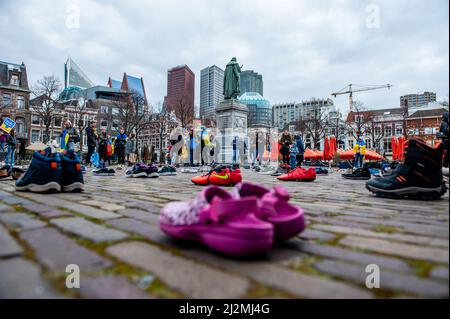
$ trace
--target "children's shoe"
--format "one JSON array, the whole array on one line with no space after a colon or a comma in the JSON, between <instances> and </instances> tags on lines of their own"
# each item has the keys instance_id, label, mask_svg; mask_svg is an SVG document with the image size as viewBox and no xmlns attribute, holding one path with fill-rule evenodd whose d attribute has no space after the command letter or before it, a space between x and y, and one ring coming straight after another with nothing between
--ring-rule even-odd
<instances>
[{"instance_id":1,"label":"children's shoe","mask_svg":"<svg viewBox=\"0 0 450 319\"><path fill-rule=\"evenodd\" d=\"M404 163L398 165L391 176L369 180L366 184L367 189L378 196L391 197L404 197L430 199L437 199L446 193L447 189L443 180L442 167L442 162L444 147L442 143L436 144L435 147L431 147L423 140L417 138L413 138L407 142Z\"/></svg>"},{"instance_id":2,"label":"children's shoe","mask_svg":"<svg viewBox=\"0 0 450 319\"><path fill-rule=\"evenodd\" d=\"M242 177L241 173L239 169L232 171L228 168L219 167L215 169L204 175L193 177L191 180L194 184L199 185L207 185L228 186L233 186L241 182L242 182Z\"/></svg>"},{"instance_id":3,"label":"children's shoe","mask_svg":"<svg viewBox=\"0 0 450 319\"><path fill-rule=\"evenodd\" d=\"M277 177L278 180L285 181L294 181L311 182L315 180L316 178L316 172L314 168L305 169L300 167L297 168L293 170L292 170L288 173Z\"/></svg>"},{"instance_id":4,"label":"children's shoe","mask_svg":"<svg viewBox=\"0 0 450 319\"><path fill-rule=\"evenodd\" d=\"M229 255L237 256L258 254L270 250L273 242L273 226L269 223L262 221L256 217L258 206L256 198L247 198L237 199L232 197L227 191L215 186L209 186L190 202L173 202L166 205L161 211L160 218L160 229L168 235L175 238L199 242L216 251Z\"/></svg>"},{"instance_id":5,"label":"children's shoe","mask_svg":"<svg viewBox=\"0 0 450 319\"><path fill-rule=\"evenodd\" d=\"M274 227L275 241L285 241L301 233L305 228L305 224L304 213L302 209L288 203L290 196L286 189L281 186L275 186L270 190L261 186L248 183L241 183L236 186L233 191L235 198L241 198L254 197L258 198L258 203L259 209L256 216L262 220L271 223Z\"/></svg>"},{"instance_id":6,"label":"children's shoe","mask_svg":"<svg viewBox=\"0 0 450 319\"><path fill-rule=\"evenodd\" d=\"M81 165L81 163L77 155L73 151L69 151L66 155L61 154L61 162L62 168L61 181L62 189L66 192L80 192L84 190L84 183Z\"/></svg>"},{"instance_id":7,"label":"children's shoe","mask_svg":"<svg viewBox=\"0 0 450 319\"><path fill-rule=\"evenodd\" d=\"M152 164L147 166L147 176L150 178L158 178L159 176L158 172L158 168L154 165Z\"/></svg>"},{"instance_id":8,"label":"children's shoe","mask_svg":"<svg viewBox=\"0 0 450 319\"><path fill-rule=\"evenodd\" d=\"M321 167L316 167L315 169L316 175L328 175L328 169Z\"/></svg>"},{"instance_id":9,"label":"children's shoe","mask_svg":"<svg viewBox=\"0 0 450 319\"><path fill-rule=\"evenodd\" d=\"M22 177L16 181L15 187L17 191L44 192L56 192L61 191L61 172L62 168L61 163L61 158L58 152L53 154L52 155L50 147L43 151L34 153L28 169Z\"/></svg>"},{"instance_id":10,"label":"children's shoe","mask_svg":"<svg viewBox=\"0 0 450 319\"><path fill-rule=\"evenodd\" d=\"M368 180L371 178L371 174L368 168L357 168L351 173L346 173L342 174L342 177L346 179L357 180Z\"/></svg>"},{"instance_id":11,"label":"children's shoe","mask_svg":"<svg viewBox=\"0 0 450 319\"><path fill-rule=\"evenodd\" d=\"M115 171L112 169L105 168L101 168L96 170L95 170L91 173L96 176L111 176L115 175Z\"/></svg>"},{"instance_id":12,"label":"children's shoe","mask_svg":"<svg viewBox=\"0 0 450 319\"><path fill-rule=\"evenodd\" d=\"M170 166L163 166L158 172L159 175L162 176L172 176L177 175L176 169L174 167Z\"/></svg>"},{"instance_id":13,"label":"children's shoe","mask_svg":"<svg viewBox=\"0 0 450 319\"><path fill-rule=\"evenodd\" d=\"M126 171L126 177L139 178L145 178L149 177L147 175L148 166L144 164L135 164L132 168Z\"/></svg>"}]
</instances>

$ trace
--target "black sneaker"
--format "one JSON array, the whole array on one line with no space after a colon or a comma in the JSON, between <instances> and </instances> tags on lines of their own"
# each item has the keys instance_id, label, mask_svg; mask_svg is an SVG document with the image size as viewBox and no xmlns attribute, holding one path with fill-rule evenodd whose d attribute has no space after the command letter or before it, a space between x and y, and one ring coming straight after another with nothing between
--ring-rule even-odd
<instances>
[{"instance_id":1,"label":"black sneaker","mask_svg":"<svg viewBox=\"0 0 450 319\"><path fill-rule=\"evenodd\" d=\"M147 176L150 178L159 178L158 169L155 165L151 164L147 166Z\"/></svg>"},{"instance_id":2,"label":"black sneaker","mask_svg":"<svg viewBox=\"0 0 450 319\"><path fill-rule=\"evenodd\" d=\"M113 176L115 173L115 171L111 169L106 168L102 168L93 171L93 175L98 176Z\"/></svg>"},{"instance_id":3,"label":"black sneaker","mask_svg":"<svg viewBox=\"0 0 450 319\"><path fill-rule=\"evenodd\" d=\"M441 143L437 145L433 148L429 146L423 140L416 138L412 138L407 144L404 163L398 165L392 175L385 177L371 180L366 183L366 188L378 196L391 197L405 197L425 199L437 199L446 193L447 188L443 180L442 168L443 144Z\"/></svg>"},{"instance_id":4,"label":"black sneaker","mask_svg":"<svg viewBox=\"0 0 450 319\"><path fill-rule=\"evenodd\" d=\"M143 164L135 164L133 167L126 172L126 177L139 178L147 178L147 172L148 166Z\"/></svg>"},{"instance_id":5,"label":"black sneaker","mask_svg":"<svg viewBox=\"0 0 450 319\"><path fill-rule=\"evenodd\" d=\"M172 176L177 175L176 169L174 167L170 166L163 166L158 172L159 175L162 176Z\"/></svg>"},{"instance_id":6,"label":"black sneaker","mask_svg":"<svg viewBox=\"0 0 450 319\"><path fill-rule=\"evenodd\" d=\"M371 176L369 169L365 168L357 168L351 173L346 173L342 174L342 177L347 179L356 180L368 180L372 177Z\"/></svg>"},{"instance_id":7,"label":"black sneaker","mask_svg":"<svg viewBox=\"0 0 450 319\"><path fill-rule=\"evenodd\" d=\"M61 170L62 172L61 159L59 153L52 154L50 147L44 151L34 153L28 169L22 177L16 181L15 187L17 191L46 192L50 192L61 191Z\"/></svg>"},{"instance_id":8,"label":"black sneaker","mask_svg":"<svg viewBox=\"0 0 450 319\"><path fill-rule=\"evenodd\" d=\"M84 190L84 183L81 165L81 163L77 155L73 151L69 151L66 155L62 154L61 155L62 172L61 179L62 187L63 191L68 192L80 192Z\"/></svg>"}]
</instances>

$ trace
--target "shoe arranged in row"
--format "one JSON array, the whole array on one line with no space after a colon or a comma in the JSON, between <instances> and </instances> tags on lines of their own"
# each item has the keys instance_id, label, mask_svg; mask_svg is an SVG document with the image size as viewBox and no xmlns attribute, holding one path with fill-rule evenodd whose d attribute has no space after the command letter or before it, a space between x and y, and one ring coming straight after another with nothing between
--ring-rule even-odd
<instances>
[{"instance_id":1,"label":"shoe arranged in row","mask_svg":"<svg viewBox=\"0 0 450 319\"><path fill-rule=\"evenodd\" d=\"M177 171L176 171L175 167L171 166L163 166L158 172L159 175L162 176L173 176L177 175Z\"/></svg>"},{"instance_id":2,"label":"shoe arranged in row","mask_svg":"<svg viewBox=\"0 0 450 319\"><path fill-rule=\"evenodd\" d=\"M355 180L368 180L371 178L371 174L368 168L362 167L364 168L359 168L355 169L351 172L342 174L342 177L346 179Z\"/></svg>"},{"instance_id":3,"label":"shoe arranged in row","mask_svg":"<svg viewBox=\"0 0 450 319\"><path fill-rule=\"evenodd\" d=\"M444 147L442 143L436 144L435 147L431 147L424 141L417 138L413 138L407 142L404 163L398 165L391 175L380 178L371 179L366 184L367 189L378 196L389 197L403 197L433 199L437 199L446 193L447 188L443 179L442 168L442 162Z\"/></svg>"},{"instance_id":4,"label":"shoe arranged in row","mask_svg":"<svg viewBox=\"0 0 450 319\"><path fill-rule=\"evenodd\" d=\"M148 165L144 163L139 163L137 164L136 164L130 169L126 171L126 177L137 178L159 178L158 169L154 164Z\"/></svg>"},{"instance_id":5,"label":"shoe arranged in row","mask_svg":"<svg viewBox=\"0 0 450 319\"><path fill-rule=\"evenodd\" d=\"M302 210L288 203L290 195L280 186L270 190L255 185L244 183L237 186L233 192L228 192L222 188L215 186L208 186L195 198L189 202L173 202L168 204L161 210L160 219L160 229L168 235L177 239L199 242L214 250L224 254L237 256L250 255L266 252L272 248L274 241L286 240L302 232L305 227L304 215Z\"/></svg>"},{"instance_id":6,"label":"shoe arranged in row","mask_svg":"<svg viewBox=\"0 0 450 319\"><path fill-rule=\"evenodd\" d=\"M306 169L301 167L297 167L297 168L290 171L286 174L277 177L278 180L283 181L294 181L307 182L311 182L315 180L316 178L316 170L313 168Z\"/></svg>"},{"instance_id":7,"label":"shoe arranged in row","mask_svg":"<svg viewBox=\"0 0 450 319\"><path fill-rule=\"evenodd\" d=\"M81 164L77 155L73 151L66 154L52 153L50 148L43 151L34 153L28 169L16 182L15 187L17 191L46 192L57 192L61 191L70 192L79 192L84 190L84 182L81 170Z\"/></svg>"},{"instance_id":8,"label":"shoe arranged in row","mask_svg":"<svg viewBox=\"0 0 450 319\"><path fill-rule=\"evenodd\" d=\"M194 177L191 180L194 184L199 185L207 185L228 186L233 186L238 184L242 182L242 177L240 169L231 170L228 167L220 166L203 175Z\"/></svg>"},{"instance_id":9,"label":"shoe arranged in row","mask_svg":"<svg viewBox=\"0 0 450 319\"><path fill-rule=\"evenodd\" d=\"M114 176L115 174L115 170L111 168L102 168L92 171L92 174L95 176Z\"/></svg>"},{"instance_id":10,"label":"shoe arranged in row","mask_svg":"<svg viewBox=\"0 0 450 319\"><path fill-rule=\"evenodd\" d=\"M291 169L291 167L287 164L282 164L278 166L278 167L275 171L270 174L272 176L280 176L288 173Z\"/></svg>"},{"instance_id":11,"label":"shoe arranged in row","mask_svg":"<svg viewBox=\"0 0 450 319\"><path fill-rule=\"evenodd\" d=\"M317 175L328 175L329 172L328 169L327 169L323 167L315 167L315 171Z\"/></svg>"}]
</instances>

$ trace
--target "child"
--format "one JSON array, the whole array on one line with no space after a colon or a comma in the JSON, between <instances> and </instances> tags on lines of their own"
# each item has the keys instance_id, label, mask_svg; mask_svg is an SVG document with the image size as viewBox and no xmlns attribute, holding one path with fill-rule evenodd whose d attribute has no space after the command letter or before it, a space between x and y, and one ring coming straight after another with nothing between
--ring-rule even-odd
<instances>
[{"instance_id":1,"label":"child","mask_svg":"<svg viewBox=\"0 0 450 319\"><path fill-rule=\"evenodd\" d=\"M297 159L298 149L296 143L293 143L289 149L289 153L290 165L292 170L296 168L297 164Z\"/></svg>"},{"instance_id":2,"label":"child","mask_svg":"<svg viewBox=\"0 0 450 319\"><path fill-rule=\"evenodd\" d=\"M15 154L17 146L17 142L15 138L15 132L13 128L8 135L7 138L6 142L8 147L7 148L7 153L5 161L5 164L8 168L9 173L11 173L13 167L15 162Z\"/></svg>"}]
</instances>

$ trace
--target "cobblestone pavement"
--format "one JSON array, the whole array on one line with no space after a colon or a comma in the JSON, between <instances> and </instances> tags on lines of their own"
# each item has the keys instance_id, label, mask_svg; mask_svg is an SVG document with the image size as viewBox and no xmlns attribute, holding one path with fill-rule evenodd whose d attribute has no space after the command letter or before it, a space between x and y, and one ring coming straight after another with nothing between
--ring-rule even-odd
<instances>
[{"instance_id":1,"label":"cobblestone pavement","mask_svg":"<svg viewBox=\"0 0 450 319\"><path fill-rule=\"evenodd\" d=\"M440 298L449 296L449 193L440 201L418 201L375 198L364 189L364 182L343 180L338 172L319 177L314 183L284 183L291 193L293 202L305 210L308 226L301 236L275 248L267 255L241 260L221 256L195 244L181 243L170 239L159 231L157 221L160 208L169 201L191 199L202 187L191 185L189 174L153 179L126 179L122 170L114 177L98 177L86 175L86 192L79 194L36 194L15 192L12 180L0 180L0 298L180 298L396 298L415 297ZM78 264L81 271L81 289L66 289L66 268L67 264ZM380 267L380 289L366 289L366 267L371 263ZM268 186L276 183L276 178L244 170L244 180Z\"/></svg>"}]
</instances>

